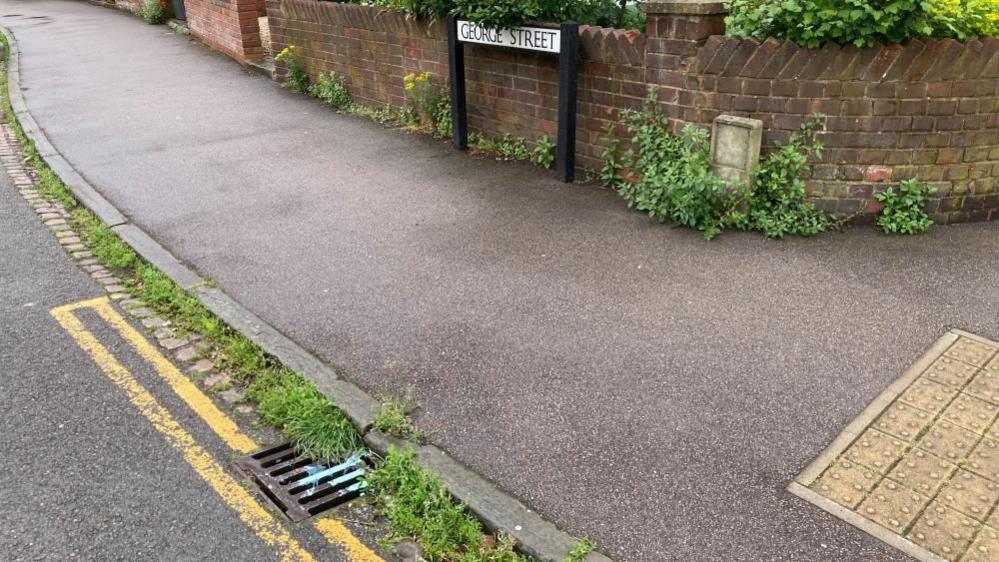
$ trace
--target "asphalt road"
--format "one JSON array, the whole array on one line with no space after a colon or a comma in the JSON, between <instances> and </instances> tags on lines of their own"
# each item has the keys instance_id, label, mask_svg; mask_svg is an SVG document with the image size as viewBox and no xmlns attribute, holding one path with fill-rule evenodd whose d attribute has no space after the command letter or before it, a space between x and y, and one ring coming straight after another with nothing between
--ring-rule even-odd
<instances>
[{"instance_id":1,"label":"asphalt road","mask_svg":"<svg viewBox=\"0 0 999 562\"><path fill-rule=\"evenodd\" d=\"M169 249L268 321L374 392L411 384L423 406L418 422L433 441L571 531L592 537L613 557L637 562L714 559L738 560L899 559L902 555L785 492L785 487L856 415L950 326L999 338L999 223L941 227L920 238L885 237L864 226L805 240L773 242L752 234L729 233L708 244L690 232L651 223L604 189L562 185L530 166L483 161L455 153L446 145L333 112L304 96L294 95L187 39L123 14L78 2L2 0L0 22L13 30L20 44L27 104L54 144L97 188Z\"/></svg>"},{"instance_id":2,"label":"asphalt road","mask_svg":"<svg viewBox=\"0 0 999 562\"><path fill-rule=\"evenodd\" d=\"M0 170L0 426L0 503L4 510L0 527L0 560L278 560L278 552L263 542L174 449L49 313L56 307L106 295L71 261ZM84 310L78 315L93 333L211 455L238 480L244 480L233 468L234 455L109 326ZM307 526L297 533L299 542L322 559L343 560L336 549Z\"/></svg>"}]
</instances>

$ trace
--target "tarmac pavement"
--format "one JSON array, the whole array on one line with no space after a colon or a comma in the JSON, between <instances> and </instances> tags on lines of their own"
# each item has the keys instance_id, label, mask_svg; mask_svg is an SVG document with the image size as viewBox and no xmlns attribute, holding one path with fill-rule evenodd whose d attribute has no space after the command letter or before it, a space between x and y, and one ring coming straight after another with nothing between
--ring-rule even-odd
<instances>
[{"instance_id":1,"label":"tarmac pavement","mask_svg":"<svg viewBox=\"0 0 999 562\"><path fill-rule=\"evenodd\" d=\"M373 392L413 385L422 406L417 422L435 443L569 530L595 539L608 555L625 561L903 559L903 555L786 492L786 485L873 399L948 328L958 327L992 339L999 337L999 223L939 227L920 237L887 237L863 226L810 239L768 241L755 234L727 233L709 244L692 232L652 223L605 189L559 184L549 173L526 165L494 162L455 153L448 145L332 111L307 97L291 93L182 36L116 11L60 0L0 0L0 22L18 38L27 106L58 150L103 194L172 252L266 320Z\"/></svg>"}]
</instances>

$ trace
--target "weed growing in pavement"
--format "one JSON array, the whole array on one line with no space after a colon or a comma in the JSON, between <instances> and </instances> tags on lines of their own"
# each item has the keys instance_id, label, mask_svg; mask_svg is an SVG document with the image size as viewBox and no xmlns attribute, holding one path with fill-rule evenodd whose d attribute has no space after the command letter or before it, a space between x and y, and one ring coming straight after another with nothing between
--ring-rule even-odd
<instances>
[{"instance_id":1,"label":"weed growing in pavement","mask_svg":"<svg viewBox=\"0 0 999 562\"><path fill-rule=\"evenodd\" d=\"M592 541L588 539L581 539L571 550L568 557L566 558L564 562L581 562L585 557L596 549L596 544Z\"/></svg>"},{"instance_id":2,"label":"weed growing in pavement","mask_svg":"<svg viewBox=\"0 0 999 562\"><path fill-rule=\"evenodd\" d=\"M386 106L380 109L355 104L352 109L352 113L359 116L366 117L384 125L395 126L404 126L407 122L407 117L404 111L397 110L391 106Z\"/></svg>"},{"instance_id":3,"label":"weed growing in pavement","mask_svg":"<svg viewBox=\"0 0 999 562\"><path fill-rule=\"evenodd\" d=\"M876 222L883 231L887 233L912 235L922 233L928 230L934 223L924 210L930 196L936 193L936 189L927 185L919 183L918 179L914 178L900 182L897 192L894 187L890 187L879 193L875 194L875 198L883 204Z\"/></svg>"},{"instance_id":4,"label":"weed growing in pavement","mask_svg":"<svg viewBox=\"0 0 999 562\"><path fill-rule=\"evenodd\" d=\"M536 165L543 167L547 169L551 169L555 161L555 153L556 145L551 141L550 137L546 134L539 139L535 148L532 152L531 161Z\"/></svg>"},{"instance_id":5,"label":"weed growing in pavement","mask_svg":"<svg viewBox=\"0 0 999 562\"><path fill-rule=\"evenodd\" d=\"M353 102L342 80L336 73L330 72L320 73L316 82L308 87L308 93L340 111L348 111L353 107Z\"/></svg>"},{"instance_id":6,"label":"weed growing in pavement","mask_svg":"<svg viewBox=\"0 0 999 562\"><path fill-rule=\"evenodd\" d=\"M275 62L285 61L286 66L285 81L286 86L293 91L298 92L308 92L310 84L310 79L302 64L297 52L295 45L290 45L275 55Z\"/></svg>"},{"instance_id":7,"label":"weed growing in pavement","mask_svg":"<svg viewBox=\"0 0 999 562\"><path fill-rule=\"evenodd\" d=\"M483 532L480 522L461 505L455 504L440 481L419 467L412 451L401 452L392 448L378 467L369 475L369 482L376 494L376 502L384 515L390 521L392 530L391 543L409 539L417 541L423 549L422 557L430 562L525 562L529 559L514 552L515 541L510 537L501 534L494 543Z\"/></svg>"},{"instance_id":8,"label":"weed growing in pavement","mask_svg":"<svg viewBox=\"0 0 999 562\"><path fill-rule=\"evenodd\" d=\"M415 400L412 387L406 389L403 398L389 395L382 397L378 414L374 422L375 429L394 437L416 441L422 440L423 434L415 426L408 414L419 407L419 403Z\"/></svg>"},{"instance_id":9,"label":"weed growing in pavement","mask_svg":"<svg viewBox=\"0 0 999 562\"><path fill-rule=\"evenodd\" d=\"M408 104L407 121L410 125L429 132L435 137L440 138L452 136L451 109L447 93L444 88L435 84L433 74L429 72L424 72L419 74L411 73L404 77L404 90Z\"/></svg>"},{"instance_id":10,"label":"weed growing in pavement","mask_svg":"<svg viewBox=\"0 0 999 562\"><path fill-rule=\"evenodd\" d=\"M500 160L523 161L529 161L537 165L549 168L554 164L554 153L555 145L546 134L538 140L533 150L528 147L525 139L508 134L499 139L492 139L477 133L470 133L469 138L469 145L474 153L494 156Z\"/></svg>"},{"instance_id":11,"label":"weed growing in pavement","mask_svg":"<svg viewBox=\"0 0 999 562\"><path fill-rule=\"evenodd\" d=\"M615 167L603 174L613 181L607 187L613 187L626 201L629 207L642 211L659 222L670 222L700 231L705 239L711 239L722 231L726 217L725 211L736 197L711 167L708 132L688 123L678 135L673 133L659 102L657 91L650 87L643 111L622 111L622 120L631 138L631 148L619 154L612 154L604 168ZM633 181L617 180L616 176L633 176Z\"/></svg>"},{"instance_id":12,"label":"weed growing in pavement","mask_svg":"<svg viewBox=\"0 0 999 562\"><path fill-rule=\"evenodd\" d=\"M601 154L604 163L599 174L599 179L604 186L617 191L621 189L625 180L622 177L622 173L629 173L624 168L624 164L621 157L620 141L615 133L616 127L614 123L608 123L604 129L603 141L607 144Z\"/></svg>"},{"instance_id":13,"label":"weed growing in pavement","mask_svg":"<svg viewBox=\"0 0 999 562\"><path fill-rule=\"evenodd\" d=\"M145 0L141 7L138 10L138 14L147 24L159 24L163 22L165 18L165 12L160 0Z\"/></svg>"}]
</instances>

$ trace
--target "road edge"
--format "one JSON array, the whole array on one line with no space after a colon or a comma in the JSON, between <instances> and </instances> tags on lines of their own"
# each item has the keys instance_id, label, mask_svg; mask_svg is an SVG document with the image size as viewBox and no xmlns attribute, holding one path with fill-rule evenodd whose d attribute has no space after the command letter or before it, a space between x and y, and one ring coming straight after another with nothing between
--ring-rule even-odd
<instances>
[{"instance_id":1,"label":"road edge","mask_svg":"<svg viewBox=\"0 0 999 562\"><path fill-rule=\"evenodd\" d=\"M41 158L69 189L77 200L108 226L145 261L157 268L234 330L240 333L285 365L310 381L339 408L343 410L371 449L383 455L390 446L413 449L419 465L439 477L450 493L480 519L491 530L509 534L517 540L518 550L545 562L563 562L569 559L569 552L580 541L548 521L488 480L452 458L443 450L433 445L414 446L371 429L379 408L379 401L351 381L344 380L323 362L184 264L98 192L52 144L28 110L20 84L19 48L14 33L5 26L0 26L9 46L8 74L8 95L14 115L28 139L32 141ZM584 562L613 562L610 558L594 550L584 558Z\"/></svg>"}]
</instances>

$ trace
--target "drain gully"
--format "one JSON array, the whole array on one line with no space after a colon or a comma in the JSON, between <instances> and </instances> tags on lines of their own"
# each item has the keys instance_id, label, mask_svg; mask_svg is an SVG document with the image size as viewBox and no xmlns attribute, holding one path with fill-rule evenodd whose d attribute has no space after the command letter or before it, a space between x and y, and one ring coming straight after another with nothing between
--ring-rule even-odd
<instances>
[{"instance_id":1,"label":"drain gully","mask_svg":"<svg viewBox=\"0 0 999 562\"><path fill-rule=\"evenodd\" d=\"M237 462L238 466L255 481L262 490L291 521L301 521L360 496L367 486L363 479L366 465L362 455L356 454L341 462L317 462L300 454L293 444L287 443L248 456Z\"/></svg>"}]
</instances>

